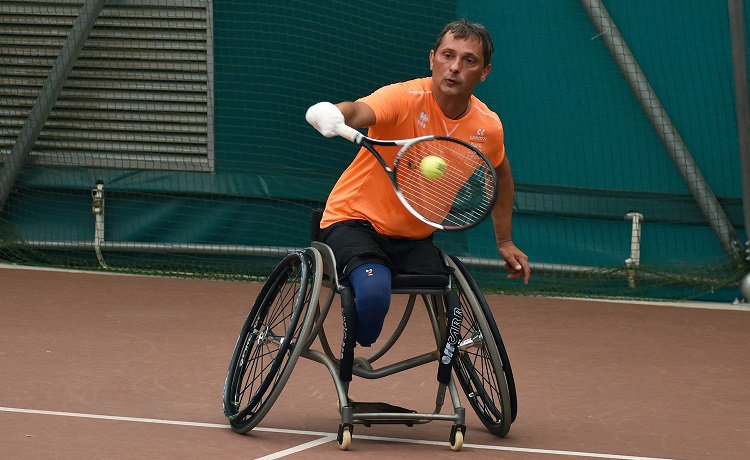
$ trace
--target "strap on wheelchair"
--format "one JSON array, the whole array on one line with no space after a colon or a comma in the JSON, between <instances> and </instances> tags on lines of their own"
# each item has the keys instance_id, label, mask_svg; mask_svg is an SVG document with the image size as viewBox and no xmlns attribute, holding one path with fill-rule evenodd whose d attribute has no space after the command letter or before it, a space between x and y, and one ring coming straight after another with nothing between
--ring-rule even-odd
<instances>
[{"instance_id":1,"label":"strap on wheelchair","mask_svg":"<svg viewBox=\"0 0 750 460\"><path fill-rule=\"evenodd\" d=\"M314 208L311 212L311 223L310 227L311 237L311 241L320 241L320 235L321 231L320 226L324 209L320 208Z\"/></svg>"},{"instance_id":2,"label":"strap on wheelchair","mask_svg":"<svg viewBox=\"0 0 750 460\"><path fill-rule=\"evenodd\" d=\"M461 339L461 330L463 315L457 294L452 290L447 292L445 297L447 314L447 324L446 339L441 354L437 377L438 382L446 385L450 382L452 362L456 357L457 348Z\"/></svg>"},{"instance_id":3,"label":"strap on wheelchair","mask_svg":"<svg viewBox=\"0 0 750 460\"><path fill-rule=\"evenodd\" d=\"M347 286L341 290L340 296L343 320L343 335L339 371L339 376L342 382L346 383L352 381L352 374L354 358L354 351L356 343L356 311L354 305L354 298L351 286Z\"/></svg>"}]
</instances>

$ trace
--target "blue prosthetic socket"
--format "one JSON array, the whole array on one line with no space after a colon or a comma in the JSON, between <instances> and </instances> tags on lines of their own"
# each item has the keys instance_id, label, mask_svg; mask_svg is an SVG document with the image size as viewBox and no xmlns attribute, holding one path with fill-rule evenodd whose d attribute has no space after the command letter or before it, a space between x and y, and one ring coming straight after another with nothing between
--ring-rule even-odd
<instances>
[{"instance_id":1,"label":"blue prosthetic socket","mask_svg":"<svg viewBox=\"0 0 750 460\"><path fill-rule=\"evenodd\" d=\"M365 347L369 347L374 343L382 331L385 318L390 305L391 295L391 272L388 266L377 263L366 263L355 268L349 273L348 278L353 289L354 293L357 318L356 331L356 342Z\"/></svg>"}]
</instances>

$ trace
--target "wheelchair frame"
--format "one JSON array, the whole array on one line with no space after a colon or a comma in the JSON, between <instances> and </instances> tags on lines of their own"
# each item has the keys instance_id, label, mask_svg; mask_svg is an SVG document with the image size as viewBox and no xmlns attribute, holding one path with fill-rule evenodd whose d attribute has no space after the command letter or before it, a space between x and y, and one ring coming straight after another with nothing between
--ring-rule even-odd
<instances>
[{"instance_id":1,"label":"wheelchair frame","mask_svg":"<svg viewBox=\"0 0 750 460\"><path fill-rule=\"evenodd\" d=\"M347 309L344 305L351 289L339 281L333 251L326 245L315 240L310 247L287 255L277 266L264 284L243 326L230 362L224 389L223 408L232 429L239 433L246 433L256 426L269 411L281 392L300 356L323 364L331 374L336 389L341 420L337 438L340 449L347 450L351 443L354 424L403 424L410 426L436 421L452 422L449 443L454 451L461 450L465 433L465 409L461 404L456 379L478 417L490 432L501 437L507 434L517 414L517 398L510 363L498 329L486 300L466 268L457 258L443 255L453 274L437 283L434 276L412 275L396 275L393 280L392 294L408 294L408 301L401 319L389 338L368 357L353 357L354 343L350 344L349 359L344 342L340 358L335 356L325 333L324 323L337 295L341 299L344 316L344 339L346 343ZM383 403L359 403L351 401L347 395L352 376L368 379L378 379L441 360L441 351L445 350L449 334L459 334L452 361L448 363L447 383L438 383L434 411L419 412ZM372 365L391 350L402 334L419 299L426 308L436 343L435 350L377 368ZM460 318L449 326L448 298L454 292L460 307ZM446 391L450 397L453 413L442 413ZM317 338L321 349L311 348Z\"/></svg>"}]
</instances>

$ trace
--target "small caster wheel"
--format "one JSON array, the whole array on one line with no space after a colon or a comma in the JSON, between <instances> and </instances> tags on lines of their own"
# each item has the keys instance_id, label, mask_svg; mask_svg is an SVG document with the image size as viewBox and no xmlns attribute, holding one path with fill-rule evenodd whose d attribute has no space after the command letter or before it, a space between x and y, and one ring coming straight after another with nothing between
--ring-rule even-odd
<instances>
[{"instance_id":1,"label":"small caster wheel","mask_svg":"<svg viewBox=\"0 0 750 460\"><path fill-rule=\"evenodd\" d=\"M353 425L349 424L340 424L338 433L337 440L340 450L344 451L348 450L351 444L352 438Z\"/></svg>"},{"instance_id":2,"label":"small caster wheel","mask_svg":"<svg viewBox=\"0 0 750 460\"><path fill-rule=\"evenodd\" d=\"M351 432L347 429L345 429L342 433L342 438L340 442L339 441L339 446L340 450L345 451L346 451L350 448L352 438L351 437Z\"/></svg>"},{"instance_id":3,"label":"small caster wheel","mask_svg":"<svg viewBox=\"0 0 750 460\"><path fill-rule=\"evenodd\" d=\"M456 452L460 451L463 445L464 439L465 426L461 425L454 425L451 430L451 435L449 440L451 449Z\"/></svg>"},{"instance_id":4,"label":"small caster wheel","mask_svg":"<svg viewBox=\"0 0 750 460\"><path fill-rule=\"evenodd\" d=\"M454 442L450 445L451 449L456 452L460 451L463 445L463 435L460 431L456 433L456 434Z\"/></svg>"}]
</instances>

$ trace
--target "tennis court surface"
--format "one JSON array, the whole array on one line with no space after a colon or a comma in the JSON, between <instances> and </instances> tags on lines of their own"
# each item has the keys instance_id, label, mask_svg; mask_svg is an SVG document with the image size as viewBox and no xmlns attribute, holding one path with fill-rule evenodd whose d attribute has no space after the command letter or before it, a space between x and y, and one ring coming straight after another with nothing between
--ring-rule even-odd
<instances>
[{"instance_id":1,"label":"tennis court surface","mask_svg":"<svg viewBox=\"0 0 750 460\"><path fill-rule=\"evenodd\" d=\"M0 318L0 459L117 459L150 458L213 459L267 458L330 459L434 458L563 459L585 458L628 459L747 459L750 455L750 312L741 305L712 305L675 306L529 297L488 296L511 359L519 396L519 415L506 439L489 435L469 407L464 448L456 454L448 446L449 424L438 422L415 426L355 426L352 447L344 453L334 441L339 421L332 379L322 365L301 359L277 403L258 427L245 436L230 431L221 407L224 378L236 337L260 285L248 283L66 272L0 267L2 286ZM420 410L434 406L436 369L426 367L377 381L354 380L350 394L358 400L381 400ZM416 313L395 354L435 342L419 322L427 317ZM388 316L391 323L401 318L396 310Z\"/></svg>"}]
</instances>

